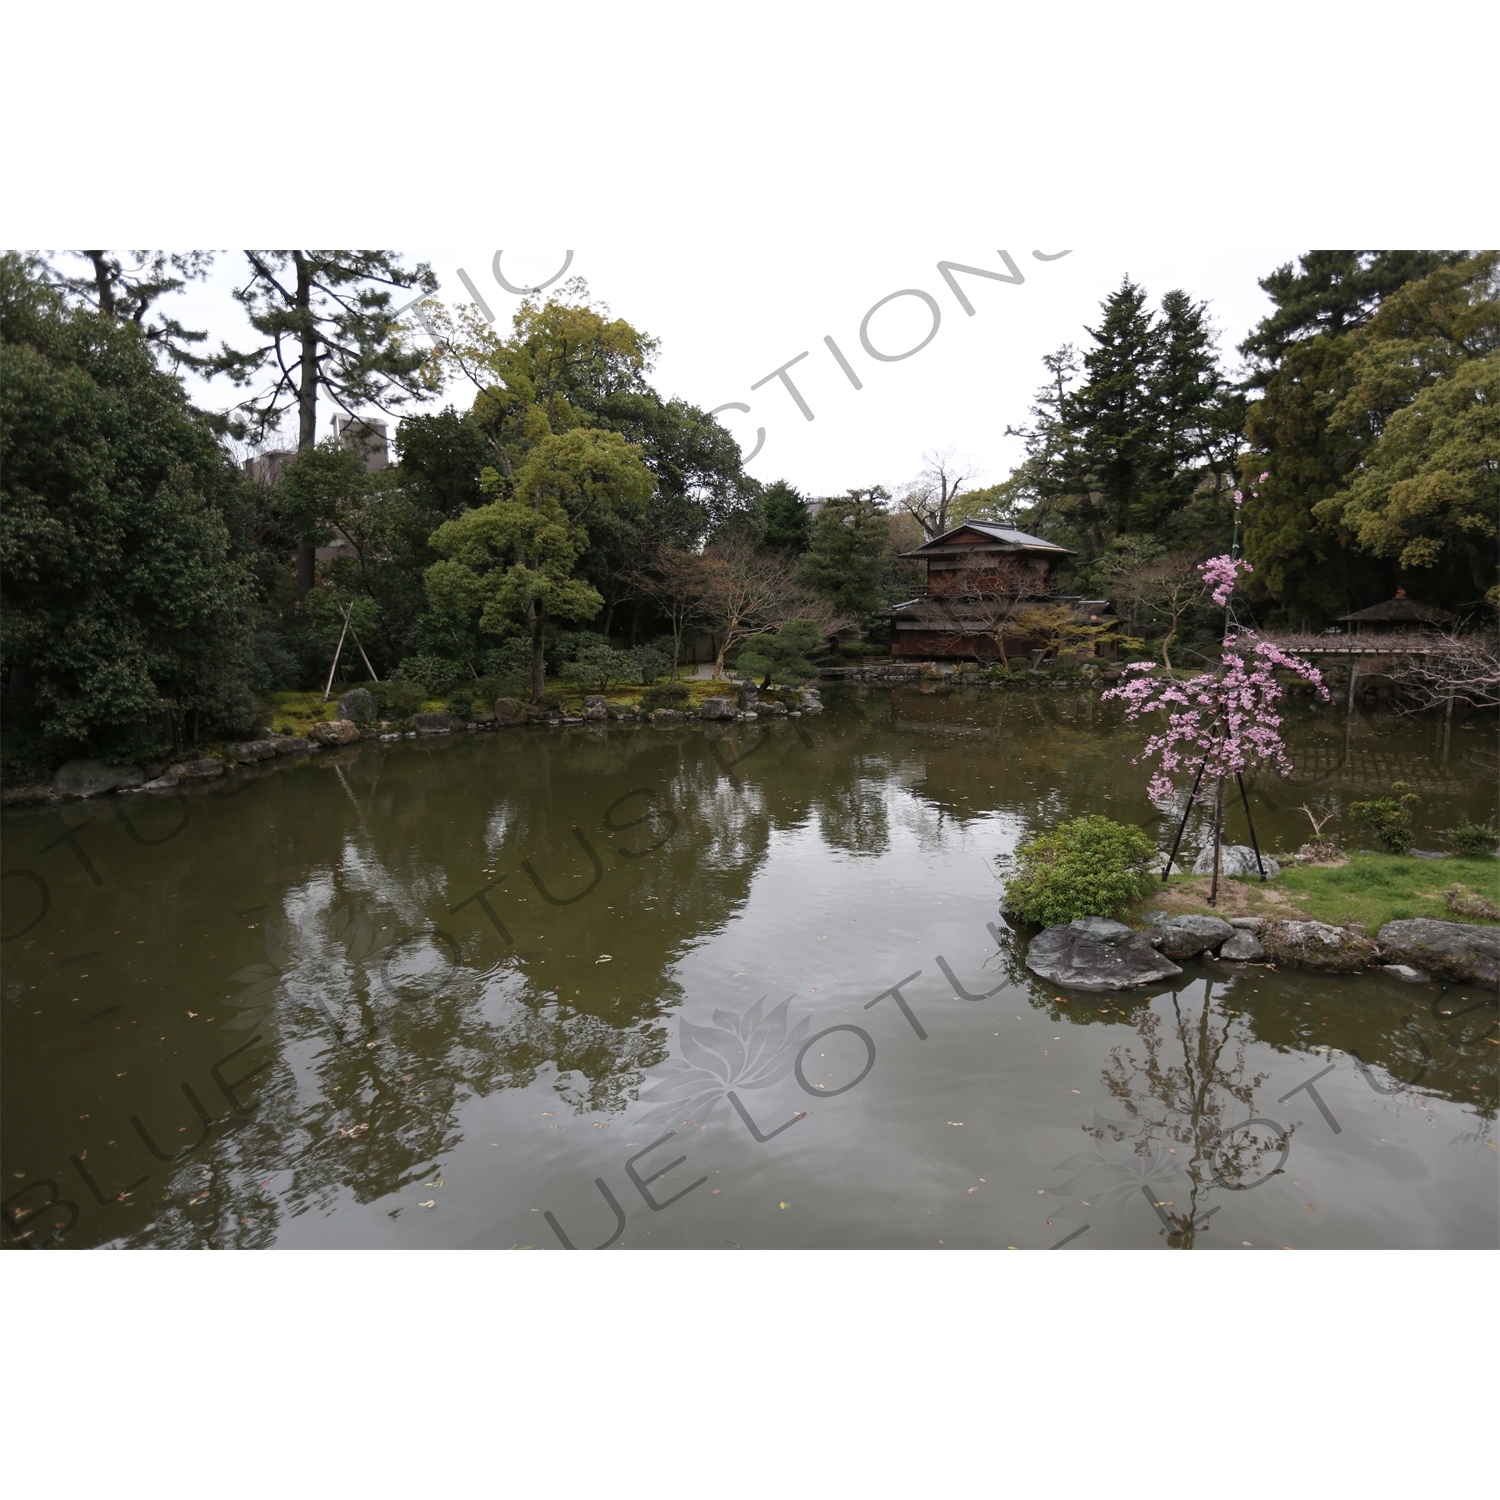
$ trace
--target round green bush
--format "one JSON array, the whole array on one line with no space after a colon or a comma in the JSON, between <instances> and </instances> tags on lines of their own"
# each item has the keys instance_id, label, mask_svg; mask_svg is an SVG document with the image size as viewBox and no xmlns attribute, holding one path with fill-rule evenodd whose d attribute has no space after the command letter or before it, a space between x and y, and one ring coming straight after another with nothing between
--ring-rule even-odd
<instances>
[{"instance_id":1,"label":"round green bush","mask_svg":"<svg viewBox=\"0 0 1500 1500\"><path fill-rule=\"evenodd\" d=\"M1053 925L1088 916L1114 917L1151 890L1151 866L1157 855L1155 842L1140 829L1096 815L1074 819L1018 847L1016 854L1016 871L1005 884L1003 907L1007 914L1026 922Z\"/></svg>"}]
</instances>

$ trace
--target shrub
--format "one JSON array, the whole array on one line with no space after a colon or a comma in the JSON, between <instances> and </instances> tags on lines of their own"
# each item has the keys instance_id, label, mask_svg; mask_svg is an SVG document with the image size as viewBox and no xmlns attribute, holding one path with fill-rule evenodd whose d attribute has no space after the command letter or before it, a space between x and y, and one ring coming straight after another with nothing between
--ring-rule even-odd
<instances>
[{"instance_id":1,"label":"shrub","mask_svg":"<svg viewBox=\"0 0 1500 1500\"><path fill-rule=\"evenodd\" d=\"M466 721L471 717L474 699L471 693L464 691L456 691L449 694L447 701L447 708L450 713Z\"/></svg>"},{"instance_id":2,"label":"shrub","mask_svg":"<svg viewBox=\"0 0 1500 1500\"><path fill-rule=\"evenodd\" d=\"M1410 810L1421 800L1404 781L1391 783L1391 797L1351 803L1349 811L1356 826L1369 829L1389 853L1406 855L1414 845Z\"/></svg>"},{"instance_id":3,"label":"shrub","mask_svg":"<svg viewBox=\"0 0 1500 1500\"><path fill-rule=\"evenodd\" d=\"M1500 835L1492 823L1480 825L1471 823L1466 816L1460 824L1447 832L1445 836L1455 852L1464 857L1479 858L1491 856L1500 840Z\"/></svg>"},{"instance_id":4,"label":"shrub","mask_svg":"<svg viewBox=\"0 0 1500 1500\"><path fill-rule=\"evenodd\" d=\"M1004 910L1023 921L1052 925L1090 915L1113 917L1151 890L1150 865L1157 853L1154 841L1141 830L1097 815L1074 819L1020 846L1016 852L1017 872L1005 883Z\"/></svg>"},{"instance_id":5,"label":"shrub","mask_svg":"<svg viewBox=\"0 0 1500 1500\"><path fill-rule=\"evenodd\" d=\"M641 698L640 707L642 713L649 713L661 708L684 710L689 700L689 692L686 686L680 683L658 684L647 689Z\"/></svg>"},{"instance_id":6,"label":"shrub","mask_svg":"<svg viewBox=\"0 0 1500 1500\"><path fill-rule=\"evenodd\" d=\"M446 693L462 679L463 669L460 663L444 658L431 655L420 655L404 658L391 674L394 680L423 684L432 694Z\"/></svg>"},{"instance_id":7,"label":"shrub","mask_svg":"<svg viewBox=\"0 0 1500 1500\"><path fill-rule=\"evenodd\" d=\"M808 658L818 645L821 632L817 623L806 619L792 619L776 630L753 637L739 650L735 669L744 678L784 681L815 677L817 669Z\"/></svg>"},{"instance_id":8,"label":"shrub","mask_svg":"<svg viewBox=\"0 0 1500 1500\"><path fill-rule=\"evenodd\" d=\"M612 685L628 675L633 664L628 654L611 646L603 635L580 634L569 642L568 659L562 662L558 673L564 680L576 683L583 689L603 693Z\"/></svg>"},{"instance_id":9,"label":"shrub","mask_svg":"<svg viewBox=\"0 0 1500 1500\"><path fill-rule=\"evenodd\" d=\"M425 686L419 682L388 680L377 682L366 682L355 685L370 692L382 714L388 718L405 718L419 710L427 695Z\"/></svg>"},{"instance_id":10,"label":"shrub","mask_svg":"<svg viewBox=\"0 0 1500 1500\"><path fill-rule=\"evenodd\" d=\"M669 673L673 666L674 645L670 636L632 648L626 653L627 661L626 677L632 682L644 686Z\"/></svg>"}]
</instances>

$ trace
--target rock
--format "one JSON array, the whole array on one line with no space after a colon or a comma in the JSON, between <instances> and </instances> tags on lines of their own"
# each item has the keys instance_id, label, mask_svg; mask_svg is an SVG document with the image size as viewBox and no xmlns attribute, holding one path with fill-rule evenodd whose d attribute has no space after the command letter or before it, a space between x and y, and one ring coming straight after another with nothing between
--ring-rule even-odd
<instances>
[{"instance_id":1,"label":"rock","mask_svg":"<svg viewBox=\"0 0 1500 1500\"><path fill-rule=\"evenodd\" d=\"M161 776L167 772L169 765L168 761L151 761L141 763L141 769L148 782Z\"/></svg>"},{"instance_id":2,"label":"rock","mask_svg":"<svg viewBox=\"0 0 1500 1500\"><path fill-rule=\"evenodd\" d=\"M1228 878L1247 878L1260 879L1254 849L1249 846L1223 845L1220 850L1220 874ZM1191 869L1194 875L1211 875L1213 868L1213 848L1211 844L1200 853ZM1263 852L1260 859L1267 877L1274 878L1280 874L1280 865Z\"/></svg>"},{"instance_id":3,"label":"rock","mask_svg":"<svg viewBox=\"0 0 1500 1500\"><path fill-rule=\"evenodd\" d=\"M1167 957L1177 960L1193 957L1206 950L1212 950L1231 937L1233 930L1228 923L1217 917L1198 915L1184 915L1169 918L1154 925L1149 934L1152 945L1158 947Z\"/></svg>"},{"instance_id":4,"label":"rock","mask_svg":"<svg viewBox=\"0 0 1500 1500\"><path fill-rule=\"evenodd\" d=\"M5 789L0 795L0 805L8 806L39 803L51 800L55 795L51 788L43 783L22 787Z\"/></svg>"},{"instance_id":5,"label":"rock","mask_svg":"<svg viewBox=\"0 0 1500 1500\"><path fill-rule=\"evenodd\" d=\"M259 739L228 746L229 753L242 764L248 764L264 760L274 759L277 752L274 740L268 739Z\"/></svg>"},{"instance_id":6,"label":"rock","mask_svg":"<svg viewBox=\"0 0 1500 1500\"><path fill-rule=\"evenodd\" d=\"M379 712L375 698L368 690L361 688L346 693L337 702L337 717L360 725L373 724L378 720Z\"/></svg>"},{"instance_id":7,"label":"rock","mask_svg":"<svg viewBox=\"0 0 1500 1500\"><path fill-rule=\"evenodd\" d=\"M1381 965L1383 971L1404 982L1425 984L1430 982L1432 976L1406 964L1398 963Z\"/></svg>"},{"instance_id":8,"label":"rock","mask_svg":"<svg viewBox=\"0 0 1500 1500\"><path fill-rule=\"evenodd\" d=\"M608 704L605 695L585 695L583 699L583 718L587 721L603 721L608 719Z\"/></svg>"},{"instance_id":9,"label":"rock","mask_svg":"<svg viewBox=\"0 0 1500 1500\"><path fill-rule=\"evenodd\" d=\"M1144 914L1144 919L1149 925L1154 926L1166 920L1169 915L1165 910L1153 910Z\"/></svg>"},{"instance_id":10,"label":"rock","mask_svg":"<svg viewBox=\"0 0 1500 1500\"><path fill-rule=\"evenodd\" d=\"M1380 955L1374 943L1343 928L1313 921L1278 920L1268 924L1261 939L1267 958L1274 963L1330 972L1356 972L1365 968Z\"/></svg>"},{"instance_id":11,"label":"rock","mask_svg":"<svg viewBox=\"0 0 1500 1500\"><path fill-rule=\"evenodd\" d=\"M493 707L494 720L497 726L510 727L525 724L528 720L527 708L516 698L502 697L496 700Z\"/></svg>"},{"instance_id":12,"label":"rock","mask_svg":"<svg viewBox=\"0 0 1500 1500\"><path fill-rule=\"evenodd\" d=\"M134 765L112 765L101 760L77 759L65 763L54 775L51 785L53 792L62 797L87 798L124 787L139 787L146 779L140 768Z\"/></svg>"},{"instance_id":13,"label":"rock","mask_svg":"<svg viewBox=\"0 0 1500 1500\"><path fill-rule=\"evenodd\" d=\"M1441 851L1431 851L1412 848L1409 852L1412 857L1429 860L1446 859L1450 857L1448 853Z\"/></svg>"},{"instance_id":14,"label":"rock","mask_svg":"<svg viewBox=\"0 0 1500 1500\"><path fill-rule=\"evenodd\" d=\"M398 732L388 732L380 735L379 737L382 742L397 741L403 736Z\"/></svg>"},{"instance_id":15,"label":"rock","mask_svg":"<svg viewBox=\"0 0 1500 1500\"><path fill-rule=\"evenodd\" d=\"M411 722L418 733L425 735L447 733L457 724L461 722L452 715L444 711L433 711L414 714Z\"/></svg>"},{"instance_id":16,"label":"rock","mask_svg":"<svg viewBox=\"0 0 1500 1500\"><path fill-rule=\"evenodd\" d=\"M699 716L705 720L733 720L736 716L735 700L725 697L713 697L702 700L699 709Z\"/></svg>"},{"instance_id":17,"label":"rock","mask_svg":"<svg viewBox=\"0 0 1500 1500\"><path fill-rule=\"evenodd\" d=\"M352 721L343 720L315 723L309 730L308 737L312 742L323 745L335 746L354 742L359 739L359 729Z\"/></svg>"},{"instance_id":18,"label":"rock","mask_svg":"<svg viewBox=\"0 0 1500 1500\"><path fill-rule=\"evenodd\" d=\"M650 715L650 721L653 726L660 727L666 727L682 723L685 719L685 715L677 710L663 708L653 711Z\"/></svg>"},{"instance_id":19,"label":"rock","mask_svg":"<svg viewBox=\"0 0 1500 1500\"><path fill-rule=\"evenodd\" d=\"M215 758L207 757L184 763L176 763L170 766L168 773L177 776L180 780L199 781L213 779L223 774L226 768L223 762Z\"/></svg>"},{"instance_id":20,"label":"rock","mask_svg":"<svg viewBox=\"0 0 1500 1500\"><path fill-rule=\"evenodd\" d=\"M1264 947L1254 932L1241 928L1236 928L1220 947L1218 953L1219 959L1252 962L1262 960L1265 955Z\"/></svg>"},{"instance_id":21,"label":"rock","mask_svg":"<svg viewBox=\"0 0 1500 1500\"><path fill-rule=\"evenodd\" d=\"M1228 919L1230 926L1235 929L1247 931L1257 935L1264 931L1267 924L1267 919L1260 917L1232 917Z\"/></svg>"},{"instance_id":22,"label":"rock","mask_svg":"<svg viewBox=\"0 0 1500 1500\"><path fill-rule=\"evenodd\" d=\"M767 700L759 705L758 712L776 716L787 716L788 711L785 705L774 700Z\"/></svg>"},{"instance_id":23,"label":"rock","mask_svg":"<svg viewBox=\"0 0 1500 1500\"><path fill-rule=\"evenodd\" d=\"M755 710L758 706L758 687L753 681L740 681L738 689L738 707L741 712Z\"/></svg>"},{"instance_id":24,"label":"rock","mask_svg":"<svg viewBox=\"0 0 1500 1500\"><path fill-rule=\"evenodd\" d=\"M1137 933L1123 923L1097 917L1088 917L1045 929L1029 942L1025 965L1040 976L1069 987L1089 991L1117 990L1178 975L1183 971L1154 948L1147 933Z\"/></svg>"},{"instance_id":25,"label":"rock","mask_svg":"<svg viewBox=\"0 0 1500 1500\"><path fill-rule=\"evenodd\" d=\"M1388 922L1378 931L1377 940L1386 957L1450 980L1493 988L1500 987L1500 929L1429 919L1410 919Z\"/></svg>"},{"instance_id":26,"label":"rock","mask_svg":"<svg viewBox=\"0 0 1500 1500\"><path fill-rule=\"evenodd\" d=\"M274 741L275 752L278 756L285 755L306 753L310 747L310 743L308 739L300 737L280 737Z\"/></svg>"},{"instance_id":27,"label":"rock","mask_svg":"<svg viewBox=\"0 0 1500 1500\"><path fill-rule=\"evenodd\" d=\"M142 792L167 791L175 789L179 784L180 778L168 770L161 775L145 783L138 790Z\"/></svg>"}]
</instances>

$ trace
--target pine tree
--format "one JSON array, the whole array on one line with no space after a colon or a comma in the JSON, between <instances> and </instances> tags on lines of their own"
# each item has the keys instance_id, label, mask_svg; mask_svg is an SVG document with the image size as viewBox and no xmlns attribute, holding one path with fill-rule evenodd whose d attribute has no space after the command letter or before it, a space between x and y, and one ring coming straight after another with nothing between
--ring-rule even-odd
<instances>
[{"instance_id":1,"label":"pine tree","mask_svg":"<svg viewBox=\"0 0 1500 1500\"><path fill-rule=\"evenodd\" d=\"M891 518L883 506L890 497L882 486L866 490L850 489L845 496L824 500L811 531L809 548L805 556L803 576L808 585L829 599L840 613L864 623L884 604L883 588L886 578L886 547Z\"/></svg>"},{"instance_id":2,"label":"pine tree","mask_svg":"<svg viewBox=\"0 0 1500 1500\"><path fill-rule=\"evenodd\" d=\"M759 550L770 552L788 552L799 556L808 550L811 532L811 520L806 501L787 480L777 480L766 487L759 499L759 508L762 531Z\"/></svg>"},{"instance_id":3,"label":"pine tree","mask_svg":"<svg viewBox=\"0 0 1500 1500\"><path fill-rule=\"evenodd\" d=\"M270 384L241 404L232 429L238 435L261 441L289 411L297 412L299 452L316 444L317 404L320 392L351 418L370 405L389 413L411 398L436 389L423 353L407 344L392 320L393 293L434 293L437 281L426 263L408 270L391 251L245 251L251 277L234 295L265 342L242 352L224 346L209 368L229 375L238 386L250 386L265 370ZM314 580L315 537L308 531L299 537L296 566L296 604L302 613Z\"/></svg>"}]
</instances>

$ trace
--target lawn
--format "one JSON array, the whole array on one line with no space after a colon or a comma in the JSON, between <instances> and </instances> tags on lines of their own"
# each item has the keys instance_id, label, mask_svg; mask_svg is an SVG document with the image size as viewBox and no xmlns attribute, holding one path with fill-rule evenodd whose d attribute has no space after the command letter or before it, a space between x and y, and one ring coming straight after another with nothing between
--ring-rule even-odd
<instances>
[{"instance_id":1,"label":"lawn","mask_svg":"<svg viewBox=\"0 0 1500 1500\"><path fill-rule=\"evenodd\" d=\"M1271 918L1310 919L1341 925L1360 922L1372 934L1387 921L1420 917L1493 926L1494 919L1453 912L1446 904L1445 895L1456 883L1467 894L1500 906L1500 861L1493 858L1428 860L1355 850L1340 867L1289 866L1279 877L1262 885L1258 880L1221 880L1218 907L1208 906L1209 878L1175 874L1165 886L1154 882L1152 895L1135 904L1129 916L1139 924L1145 911L1159 909L1174 914L1201 913L1225 916L1254 915Z\"/></svg>"}]
</instances>

